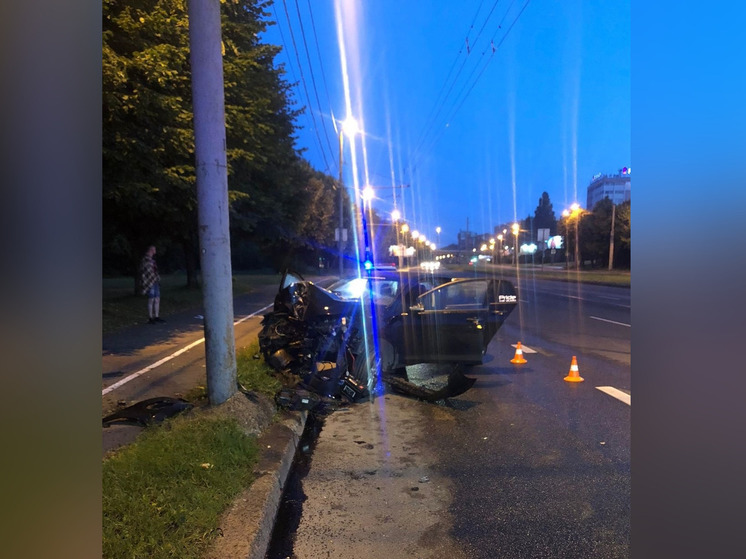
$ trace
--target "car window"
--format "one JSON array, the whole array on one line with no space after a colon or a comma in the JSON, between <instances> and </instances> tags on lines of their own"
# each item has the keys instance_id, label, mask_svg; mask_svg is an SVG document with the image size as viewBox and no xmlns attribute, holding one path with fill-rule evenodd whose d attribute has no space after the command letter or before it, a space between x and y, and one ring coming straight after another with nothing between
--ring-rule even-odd
<instances>
[{"instance_id":1,"label":"car window","mask_svg":"<svg viewBox=\"0 0 746 559\"><path fill-rule=\"evenodd\" d=\"M370 287L369 289L368 278L363 277L340 281L330 286L329 290L341 297L347 299L358 299L362 297L367 298L372 291L375 304L390 305L399 294L399 283L397 280L378 278L370 278Z\"/></svg>"},{"instance_id":2,"label":"car window","mask_svg":"<svg viewBox=\"0 0 746 559\"><path fill-rule=\"evenodd\" d=\"M301 275L296 273L291 272L287 272L284 276L282 280L281 287L279 288L283 289L289 287L289 286L299 282L304 281Z\"/></svg>"},{"instance_id":3,"label":"car window","mask_svg":"<svg viewBox=\"0 0 746 559\"><path fill-rule=\"evenodd\" d=\"M428 293L419 300L425 310L477 310L485 307L487 285L487 281L461 281L445 285Z\"/></svg>"}]
</instances>

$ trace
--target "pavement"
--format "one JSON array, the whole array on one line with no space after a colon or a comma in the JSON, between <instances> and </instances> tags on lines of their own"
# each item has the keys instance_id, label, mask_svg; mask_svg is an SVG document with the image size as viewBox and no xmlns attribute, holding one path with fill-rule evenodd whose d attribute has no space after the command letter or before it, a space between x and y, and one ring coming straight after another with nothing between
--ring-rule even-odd
<instances>
[{"instance_id":1,"label":"pavement","mask_svg":"<svg viewBox=\"0 0 746 559\"><path fill-rule=\"evenodd\" d=\"M151 325L144 322L103 337L102 360L102 418L122 407L150 398L163 397L182 398L197 387L206 385L202 316L199 310L163 316L167 322ZM281 498L307 418L306 412L290 412L278 409L270 399L259 396L248 397L240 391L211 412L236 416L246 433L257 436L260 452L253 484L236 499L221 521L221 532L207 556L211 559L232 558L263 558L267 551ZM273 285L259 287L254 293L236 298L234 302L236 350L255 342L261 319L278 288ZM134 441L143 429L135 425L113 424L102 428L102 452L103 456Z\"/></svg>"}]
</instances>

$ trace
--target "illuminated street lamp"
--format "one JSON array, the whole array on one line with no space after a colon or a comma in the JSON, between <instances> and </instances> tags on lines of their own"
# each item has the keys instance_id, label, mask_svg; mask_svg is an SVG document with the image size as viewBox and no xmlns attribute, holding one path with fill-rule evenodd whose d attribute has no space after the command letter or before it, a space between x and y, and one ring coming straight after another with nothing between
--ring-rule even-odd
<instances>
[{"instance_id":1,"label":"illuminated street lamp","mask_svg":"<svg viewBox=\"0 0 746 559\"><path fill-rule=\"evenodd\" d=\"M364 187L361 193L361 198L363 199L364 203L369 203L374 197L374 191L372 187L371 186L367 186L365 187Z\"/></svg>"},{"instance_id":2,"label":"illuminated street lamp","mask_svg":"<svg viewBox=\"0 0 746 559\"><path fill-rule=\"evenodd\" d=\"M402 249L399 229L398 224L401 215L398 209L394 209L391 213L391 217L394 224L396 231L397 251L399 268L403 267L402 266Z\"/></svg>"},{"instance_id":3,"label":"illuminated street lamp","mask_svg":"<svg viewBox=\"0 0 746 559\"><path fill-rule=\"evenodd\" d=\"M501 254L503 250L503 241L504 237L502 233L497 236L497 240L498 240L500 244L498 252L498 264L501 264Z\"/></svg>"},{"instance_id":4,"label":"illuminated street lamp","mask_svg":"<svg viewBox=\"0 0 746 559\"><path fill-rule=\"evenodd\" d=\"M514 250L515 266L518 267L518 238L520 227L517 222L512 224L512 232L514 236Z\"/></svg>"},{"instance_id":5,"label":"illuminated street lamp","mask_svg":"<svg viewBox=\"0 0 746 559\"><path fill-rule=\"evenodd\" d=\"M442 230L440 226L438 226L437 228L436 226L437 242L440 247L440 234Z\"/></svg>"},{"instance_id":6,"label":"illuminated street lamp","mask_svg":"<svg viewBox=\"0 0 746 559\"><path fill-rule=\"evenodd\" d=\"M339 271L340 279L343 275L344 266L343 251L343 192L344 188L343 171L343 151L344 144L343 139L346 134L352 141L358 132L358 128L357 121L349 115L341 124L339 131L339 222L338 241L339 263Z\"/></svg>"},{"instance_id":7,"label":"illuminated street lamp","mask_svg":"<svg viewBox=\"0 0 746 559\"><path fill-rule=\"evenodd\" d=\"M579 270L579 224L580 218L583 212L578 203L574 203L570 206L570 210L564 210L562 215L569 220L572 217L575 222L575 236L574 259L574 267ZM569 221L566 224L566 236L569 228Z\"/></svg>"}]
</instances>

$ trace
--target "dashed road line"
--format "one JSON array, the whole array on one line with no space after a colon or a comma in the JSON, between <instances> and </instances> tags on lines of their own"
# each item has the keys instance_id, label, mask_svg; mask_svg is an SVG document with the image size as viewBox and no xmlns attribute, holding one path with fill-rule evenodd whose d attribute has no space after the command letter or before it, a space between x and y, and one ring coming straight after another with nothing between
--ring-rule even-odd
<instances>
[{"instance_id":1,"label":"dashed road line","mask_svg":"<svg viewBox=\"0 0 746 559\"><path fill-rule=\"evenodd\" d=\"M202 338L191 343L183 348L164 358L132 374L102 390L102 397L125 384L144 374L177 357L192 348L204 342L206 338L202 337ZM271 307L273 305L270 304L234 322L234 326L248 319L253 317Z\"/></svg>"},{"instance_id":2,"label":"dashed road line","mask_svg":"<svg viewBox=\"0 0 746 559\"><path fill-rule=\"evenodd\" d=\"M631 395L627 393L613 387L607 386L598 386L597 389L631 406Z\"/></svg>"},{"instance_id":3,"label":"dashed road line","mask_svg":"<svg viewBox=\"0 0 746 559\"><path fill-rule=\"evenodd\" d=\"M611 320L593 316L590 316L591 319L593 319L605 322L616 324L621 326L630 327L632 326L629 324L624 323Z\"/></svg>"}]
</instances>

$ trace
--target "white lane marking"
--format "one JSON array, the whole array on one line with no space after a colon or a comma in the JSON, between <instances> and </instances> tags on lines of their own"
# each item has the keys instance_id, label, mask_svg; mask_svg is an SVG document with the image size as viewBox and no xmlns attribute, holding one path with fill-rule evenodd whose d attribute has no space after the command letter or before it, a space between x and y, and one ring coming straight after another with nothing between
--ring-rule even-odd
<instances>
[{"instance_id":1,"label":"white lane marking","mask_svg":"<svg viewBox=\"0 0 746 559\"><path fill-rule=\"evenodd\" d=\"M631 325L629 324L624 323L606 319L600 318L601 317L590 316L591 319L593 319L605 322L616 324L622 326L631 327Z\"/></svg>"},{"instance_id":2,"label":"white lane marking","mask_svg":"<svg viewBox=\"0 0 746 559\"><path fill-rule=\"evenodd\" d=\"M204 342L205 338L203 337L168 356L132 374L102 390L102 397L132 380L165 363L184 353L190 349ZM234 326L258 314L272 306L273 305L268 305L263 308L256 311L234 322Z\"/></svg>"},{"instance_id":3,"label":"white lane marking","mask_svg":"<svg viewBox=\"0 0 746 559\"><path fill-rule=\"evenodd\" d=\"M234 325L236 325L248 319L255 316L263 311L268 309L274 305L270 304L254 312L235 322L234 321Z\"/></svg>"},{"instance_id":4,"label":"white lane marking","mask_svg":"<svg viewBox=\"0 0 746 559\"><path fill-rule=\"evenodd\" d=\"M613 387L607 386L601 386L595 388L631 406L631 395Z\"/></svg>"},{"instance_id":5,"label":"white lane marking","mask_svg":"<svg viewBox=\"0 0 746 559\"><path fill-rule=\"evenodd\" d=\"M530 348L525 345L521 344L521 348L523 352L531 354L536 353L538 352ZM517 344L511 344L511 347L517 348Z\"/></svg>"},{"instance_id":6,"label":"white lane marking","mask_svg":"<svg viewBox=\"0 0 746 559\"><path fill-rule=\"evenodd\" d=\"M620 297L616 296L612 296L598 295L599 300L600 299L604 299L616 301L623 301L627 299Z\"/></svg>"}]
</instances>

